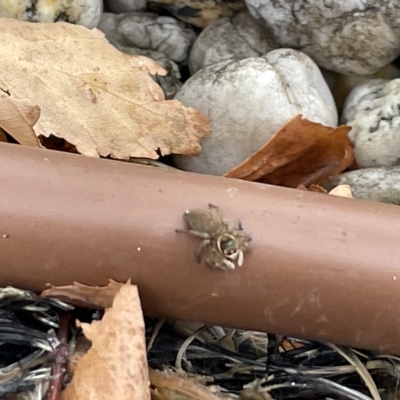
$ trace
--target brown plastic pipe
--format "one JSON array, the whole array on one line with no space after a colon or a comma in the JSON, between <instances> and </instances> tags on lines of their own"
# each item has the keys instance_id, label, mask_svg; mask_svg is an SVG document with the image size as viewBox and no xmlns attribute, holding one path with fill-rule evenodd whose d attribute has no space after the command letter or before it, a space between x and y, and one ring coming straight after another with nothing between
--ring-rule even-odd
<instances>
[{"instance_id":1,"label":"brown plastic pipe","mask_svg":"<svg viewBox=\"0 0 400 400\"><path fill-rule=\"evenodd\" d=\"M88 284L106 285L109 278L124 282L129 278L138 285L145 314L274 333L400 354L400 236L400 207L197 174L163 169L0 143L0 284L41 291L49 284L64 285L77 281ZM197 238L175 233L175 229L185 227L182 215L186 209L207 207L208 202L220 206L228 219L241 219L245 230L253 237L251 254L246 255L244 265L235 271L217 271L195 262L194 252L199 242Z\"/></svg>"}]
</instances>

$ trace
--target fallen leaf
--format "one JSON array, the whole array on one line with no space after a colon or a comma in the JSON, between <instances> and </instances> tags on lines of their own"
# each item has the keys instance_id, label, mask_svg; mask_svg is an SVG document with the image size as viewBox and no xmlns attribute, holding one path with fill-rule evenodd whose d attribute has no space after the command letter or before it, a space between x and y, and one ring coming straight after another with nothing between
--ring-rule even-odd
<instances>
[{"instance_id":1,"label":"fallen leaf","mask_svg":"<svg viewBox=\"0 0 400 400\"><path fill-rule=\"evenodd\" d=\"M84 323L78 323L82 328L84 335L92 342L92 346L76 365L72 380L62 393L61 400L107 400L111 399L126 400L143 400L150 399L149 383L143 317L137 287L127 284L122 287L115 297L112 308L107 309L101 321L94 321L90 324Z\"/></svg>"},{"instance_id":2,"label":"fallen leaf","mask_svg":"<svg viewBox=\"0 0 400 400\"><path fill-rule=\"evenodd\" d=\"M16 140L16 141L22 145L37 147L41 147L40 143L34 132L33 127L38 120L40 115L40 108L36 105L32 104L28 101L16 99L16 98L0 90L0 127Z\"/></svg>"},{"instance_id":3,"label":"fallen leaf","mask_svg":"<svg viewBox=\"0 0 400 400\"><path fill-rule=\"evenodd\" d=\"M284 351L288 351L299 348L304 347L304 343L295 340L291 340L286 338L281 341L280 345L283 349Z\"/></svg>"},{"instance_id":4,"label":"fallen leaf","mask_svg":"<svg viewBox=\"0 0 400 400\"><path fill-rule=\"evenodd\" d=\"M324 188L320 186L315 184L311 184L308 188L302 184L298 186L297 189L307 191L319 193L328 194L328 193Z\"/></svg>"},{"instance_id":5,"label":"fallen leaf","mask_svg":"<svg viewBox=\"0 0 400 400\"><path fill-rule=\"evenodd\" d=\"M149 375L151 387L152 400L220 400L222 398L212 393L203 386L184 378L180 377L176 374L171 372L162 372L158 370L149 369Z\"/></svg>"},{"instance_id":6,"label":"fallen leaf","mask_svg":"<svg viewBox=\"0 0 400 400\"><path fill-rule=\"evenodd\" d=\"M75 372L76 367L81 359L88 351L91 347L91 343L81 332L77 334L77 338L74 341L72 346L70 342L70 347L69 351L70 351L68 363L68 373L72 376Z\"/></svg>"},{"instance_id":7,"label":"fallen leaf","mask_svg":"<svg viewBox=\"0 0 400 400\"><path fill-rule=\"evenodd\" d=\"M0 56L1 60L0 77L0 88L17 100L26 101L39 106L41 113L39 119L33 128L36 136L48 137L52 135L63 139L75 146L78 152L88 156L109 156L120 159L133 157L158 158L158 154L184 154L197 155L201 150L200 139L210 131L209 119L197 110L184 106L177 100L165 100L162 88L151 79L150 74L165 74L164 70L153 61L143 56L128 55L117 50L106 40L103 33L96 29L90 30L85 27L61 22L53 24L24 22L12 19L0 18Z\"/></svg>"},{"instance_id":8,"label":"fallen leaf","mask_svg":"<svg viewBox=\"0 0 400 400\"><path fill-rule=\"evenodd\" d=\"M110 279L108 286L90 286L75 282L71 285L63 286L54 286L42 292L40 296L43 297L50 297L59 299L73 305L85 308L103 309L111 307L114 299L116 295L124 285L124 284L116 282ZM129 280L127 284L131 283Z\"/></svg>"},{"instance_id":9,"label":"fallen leaf","mask_svg":"<svg viewBox=\"0 0 400 400\"><path fill-rule=\"evenodd\" d=\"M312 184L320 184L329 180L353 163L353 145L347 135L351 127L342 125L336 128L329 127L304 119L301 115L297 115L280 129L264 146L242 163L224 175L225 177L256 181L277 185L292 187L303 185L307 187Z\"/></svg>"},{"instance_id":10,"label":"fallen leaf","mask_svg":"<svg viewBox=\"0 0 400 400\"><path fill-rule=\"evenodd\" d=\"M344 185L340 185L332 189L329 193L329 195L333 195L341 197L353 198L353 197L350 185L342 184Z\"/></svg>"}]
</instances>

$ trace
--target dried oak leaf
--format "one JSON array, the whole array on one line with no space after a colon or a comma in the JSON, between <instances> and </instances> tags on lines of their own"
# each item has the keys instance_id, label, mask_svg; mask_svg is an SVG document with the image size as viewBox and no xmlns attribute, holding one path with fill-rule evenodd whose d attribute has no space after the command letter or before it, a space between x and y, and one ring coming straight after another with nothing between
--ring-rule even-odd
<instances>
[{"instance_id":1,"label":"dried oak leaf","mask_svg":"<svg viewBox=\"0 0 400 400\"><path fill-rule=\"evenodd\" d=\"M189 380L190 379L185 379L172 372L162 372L158 370L149 369L149 375L151 387L151 396L152 400L220 400L222 398L212 393L203 386Z\"/></svg>"},{"instance_id":2,"label":"dried oak leaf","mask_svg":"<svg viewBox=\"0 0 400 400\"><path fill-rule=\"evenodd\" d=\"M41 147L40 143L34 132L33 127L38 120L40 115L40 108L36 105L32 104L28 101L24 100L20 100L0 90L0 127L16 140L19 143L23 145L37 147Z\"/></svg>"},{"instance_id":3,"label":"dried oak leaf","mask_svg":"<svg viewBox=\"0 0 400 400\"><path fill-rule=\"evenodd\" d=\"M125 54L117 50L104 38L104 34L96 29L90 30L82 26L65 23L46 24L25 22L12 19L0 18L0 57L1 61L0 76L0 88L16 99L30 102L39 106L41 116L33 128L36 136L48 137L52 135L63 139L75 146L78 152L88 156L109 156L120 159L135 157L158 158L158 153L165 154L175 153L197 155L201 150L199 140L210 131L209 119L197 110L184 106L177 100L165 101L162 89L152 80L150 73L165 74L164 70L153 61L145 57Z\"/></svg>"},{"instance_id":4,"label":"dried oak leaf","mask_svg":"<svg viewBox=\"0 0 400 400\"><path fill-rule=\"evenodd\" d=\"M108 286L90 286L75 282L71 285L63 286L53 286L49 289L47 289L41 293L41 297L50 297L59 299L73 305L86 308L104 309L112 306L114 298L124 284L116 282L110 279ZM129 280L126 284L130 284Z\"/></svg>"},{"instance_id":5,"label":"dried oak leaf","mask_svg":"<svg viewBox=\"0 0 400 400\"><path fill-rule=\"evenodd\" d=\"M114 299L112 308L107 309L101 321L94 321L90 324L80 323L84 334L93 344L85 355L80 359L75 368L72 380L62 393L62 400L107 400L111 399L126 400L143 400L150 399L150 394L143 317L137 287L127 284L122 286Z\"/></svg>"},{"instance_id":6,"label":"dried oak leaf","mask_svg":"<svg viewBox=\"0 0 400 400\"><path fill-rule=\"evenodd\" d=\"M317 193L328 194L327 190L320 186L315 184L311 184L308 188L302 184L295 188L297 189L305 191L315 192Z\"/></svg>"},{"instance_id":7,"label":"dried oak leaf","mask_svg":"<svg viewBox=\"0 0 400 400\"><path fill-rule=\"evenodd\" d=\"M320 184L329 180L352 164L354 159L353 154L353 145L347 135L351 127L342 125L336 128L329 127L304 119L301 115L297 115L280 129L264 146L242 163L224 175L231 178L236 178L296 188L300 185L308 186L312 184Z\"/></svg>"}]
</instances>

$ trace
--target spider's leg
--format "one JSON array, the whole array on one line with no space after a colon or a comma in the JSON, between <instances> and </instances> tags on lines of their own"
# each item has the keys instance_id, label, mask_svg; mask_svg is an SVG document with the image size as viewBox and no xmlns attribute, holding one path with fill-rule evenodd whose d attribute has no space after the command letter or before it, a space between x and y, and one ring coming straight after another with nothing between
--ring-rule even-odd
<instances>
[{"instance_id":1,"label":"spider's leg","mask_svg":"<svg viewBox=\"0 0 400 400\"><path fill-rule=\"evenodd\" d=\"M206 239L202 241L198 247L195 253L195 256L198 263L202 262L201 261L201 254L204 248L205 249L211 243L209 239Z\"/></svg>"},{"instance_id":2,"label":"spider's leg","mask_svg":"<svg viewBox=\"0 0 400 400\"><path fill-rule=\"evenodd\" d=\"M243 231L237 231L236 234L237 237L240 237L242 242L250 242L252 240L251 236L246 233Z\"/></svg>"},{"instance_id":3,"label":"spider's leg","mask_svg":"<svg viewBox=\"0 0 400 400\"><path fill-rule=\"evenodd\" d=\"M214 269L221 270L225 270L227 269L224 264L222 261L222 263L214 259L206 259L206 264L210 267Z\"/></svg>"},{"instance_id":4,"label":"spider's leg","mask_svg":"<svg viewBox=\"0 0 400 400\"><path fill-rule=\"evenodd\" d=\"M233 270L234 268L235 270L235 264L231 261L227 259L224 259L223 262L224 265L228 268Z\"/></svg>"},{"instance_id":5,"label":"spider's leg","mask_svg":"<svg viewBox=\"0 0 400 400\"><path fill-rule=\"evenodd\" d=\"M204 239L210 239L210 235L207 233L194 230L188 230L176 229L174 230L178 233L183 233L190 234L195 236L200 237Z\"/></svg>"},{"instance_id":6,"label":"spider's leg","mask_svg":"<svg viewBox=\"0 0 400 400\"><path fill-rule=\"evenodd\" d=\"M240 219L238 219L233 221L229 224L229 226L230 228L235 230L242 231L243 229L242 223Z\"/></svg>"},{"instance_id":7,"label":"spider's leg","mask_svg":"<svg viewBox=\"0 0 400 400\"><path fill-rule=\"evenodd\" d=\"M206 264L210 267L214 269L226 269L223 265L223 258L216 250L212 243L211 242L209 247L207 255L205 259Z\"/></svg>"},{"instance_id":8,"label":"spider's leg","mask_svg":"<svg viewBox=\"0 0 400 400\"><path fill-rule=\"evenodd\" d=\"M210 203L208 204L209 210L214 212L222 219L223 214L220 208L220 207L217 206Z\"/></svg>"}]
</instances>

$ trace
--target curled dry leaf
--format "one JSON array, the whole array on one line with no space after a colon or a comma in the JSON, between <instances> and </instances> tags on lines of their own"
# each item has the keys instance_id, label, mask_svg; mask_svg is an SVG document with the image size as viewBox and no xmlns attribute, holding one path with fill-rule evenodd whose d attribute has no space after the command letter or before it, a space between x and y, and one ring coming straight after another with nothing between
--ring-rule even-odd
<instances>
[{"instance_id":1,"label":"curled dry leaf","mask_svg":"<svg viewBox=\"0 0 400 400\"><path fill-rule=\"evenodd\" d=\"M302 184L298 186L297 189L305 191L307 191L319 193L328 194L327 190L320 186L315 184L311 184L308 188Z\"/></svg>"},{"instance_id":2,"label":"curled dry leaf","mask_svg":"<svg viewBox=\"0 0 400 400\"><path fill-rule=\"evenodd\" d=\"M36 105L30 103L29 101L17 99L4 91L0 90L0 127L16 140L19 143L26 146L41 147L40 143L34 132L33 127L39 119L40 113L40 108Z\"/></svg>"},{"instance_id":3,"label":"curled dry leaf","mask_svg":"<svg viewBox=\"0 0 400 400\"><path fill-rule=\"evenodd\" d=\"M274 400L274 398L267 392L255 392L254 390L250 389L245 389L240 392L240 400Z\"/></svg>"},{"instance_id":4,"label":"curled dry leaf","mask_svg":"<svg viewBox=\"0 0 400 400\"><path fill-rule=\"evenodd\" d=\"M72 381L62 393L62 400L107 400L111 399L126 400L143 400L150 399L149 383L143 317L137 287L127 284L122 287L115 297L112 308L106 310L102 321L94 321L90 324L83 323L79 324L82 328L85 336L92 342L92 346L76 365Z\"/></svg>"},{"instance_id":5,"label":"curled dry leaf","mask_svg":"<svg viewBox=\"0 0 400 400\"><path fill-rule=\"evenodd\" d=\"M109 156L121 159L132 157L158 158L157 152L164 154L175 153L197 155L201 150L199 140L210 131L208 118L198 111L184 106L177 100L165 101L163 91L152 79L149 74L165 74L164 70L153 61L142 56L133 56L122 53L109 44L100 31L66 23L44 24L19 21L12 19L0 18L0 57L1 61L0 78L0 89L10 94L13 99L30 102L40 107L40 117L33 129L36 135L47 137L54 135L76 146L77 151L88 156Z\"/></svg>"},{"instance_id":6,"label":"curled dry leaf","mask_svg":"<svg viewBox=\"0 0 400 400\"><path fill-rule=\"evenodd\" d=\"M75 282L71 285L63 286L52 286L51 288L46 290L41 293L41 297L50 297L59 299L73 305L85 308L105 309L112 306L114 298L124 284L116 282L110 279L108 285L103 287L95 286L90 286ZM126 284L130 284L129 280Z\"/></svg>"},{"instance_id":7,"label":"curled dry leaf","mask_svg":"<svg viewBox=\"0 0 400 400\"><path fill-rule=\"evenodd\" d=\"M329 127L304 119L299 114L280 129L265 145L241 164L223 176L296 188L300 185L308 186L312 184L320 184L327 181L353 164L353 145L347 135L351 127L342 125L336 128Z\"/></svg>"},{"instance_id":8,"label":"curled dry leaf","mask_svg":"<svg viewBox=\"0 0 400 400\"><path fill-rule=\"evenodd\" d=\"M202 386L196 383L178 376L177 374L170 372L166 373L157 370L149 369L149 373L151 388L152 400L220 400L222 398L214 394Z\"/></svg>"},{"instance_id":9,"label":"curled dry leaf","mask_svg":"<svg viewBox=\"0 0 400 400\"><path fill-rule=\"evenodd\" d=\"M333 195L341 197L353 198L351 187L348 185L344 184L336 187L329 192L330 195Z\"/></svg>"}]
</instances>

